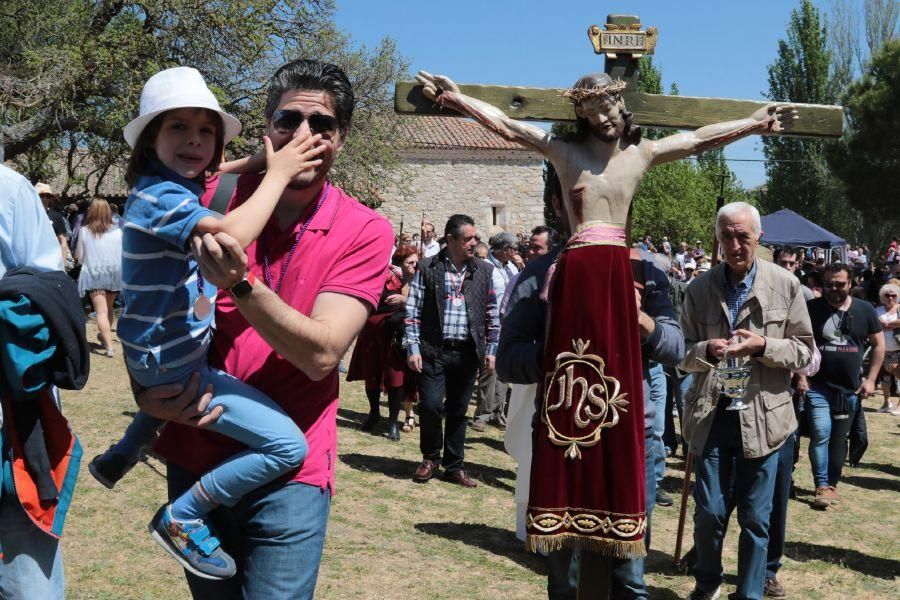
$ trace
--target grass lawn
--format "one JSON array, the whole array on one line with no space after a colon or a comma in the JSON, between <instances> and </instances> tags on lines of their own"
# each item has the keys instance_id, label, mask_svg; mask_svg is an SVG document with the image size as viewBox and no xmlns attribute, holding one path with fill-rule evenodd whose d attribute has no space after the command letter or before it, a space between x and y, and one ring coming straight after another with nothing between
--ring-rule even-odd
<instances>
[{"instance_id":1,"label":"grass lawn","mask_svg":"<svg viewBox=\"0 0 900 600\"><path fill-rule=\"evenodd\" d=\"M516 466L504 450L501 432L490 427L483 434L468 431L467 470L481 482L473 491L439 481L417 486L409 479L419 459L417 430L397 443L387 441L385 428L376 437L358 430L368 408L361 385L342 383L342 401L338 419L340 460L337 465L337 494L333 501L316 598L528 599L545 597L546 574L541 557L526 553L515 537L513 490ZM64 409L85 449L85 458L63 539L68 598L128 598L177 599L190 597L180 569L151 540L145 526L165 497L164 466L152 458L136 467L112 492L105 489L88 475L86 462L120 436L135 409L121 357L110 359L94 354L90 381L83 391L63 393ZM800 494L789 505L786 557L779 578L792 598L900 598L900 418L875 413L880 397L866 401L870 445L860 468L845 468L840 508L818 513L809 507L813 489L804 438L803 455L794 475ZM647 580L653 598L683 598L690 592L694 581L671 568L678 514L678 504L670 508L657 507L653 514L654 546L647 563ZM733 518L725 546L726 593L734 590L738 525ZM669 459L664 487L672 496L680 496L683 461ZM690 547L690 508L685 548ZM93 325L89 325L88 339L94 339Z\"/></svg>"}]
</instances>

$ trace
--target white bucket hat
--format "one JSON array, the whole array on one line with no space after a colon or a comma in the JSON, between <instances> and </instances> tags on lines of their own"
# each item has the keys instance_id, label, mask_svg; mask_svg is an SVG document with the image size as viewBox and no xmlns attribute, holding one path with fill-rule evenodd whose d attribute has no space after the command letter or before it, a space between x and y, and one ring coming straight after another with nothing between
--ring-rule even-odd
<instances>
[{"instance_id":1,"label":"white bucket hat","mask_svg":"<svg viewBox=\"0 0 900 600\"><path fill-rule=\"evenodd\" d=\"M48 184L41 182L37 182L34 186L35 191L40 195L47 194L54 195L52 188Z\"/></svg>"},{"instance_id":2,"label":"white bucket hat","mask_svg":"<svg viewBox=\"0 0 900 600\"><path fill-rule=\"evenodd\" d=\"M201 74L196 69L188 67L175 67L158 72L149 79L144 86L141 95L139 116L126 125L123 133L126 141L133 149L141 133L154 117L166 111L182 108L204 108L217 112L221 117L224 127L224 143L226 144L241 132L242 125L235 117L221 110L219 103L207 86Z\"/></svg>"}]
</instances>

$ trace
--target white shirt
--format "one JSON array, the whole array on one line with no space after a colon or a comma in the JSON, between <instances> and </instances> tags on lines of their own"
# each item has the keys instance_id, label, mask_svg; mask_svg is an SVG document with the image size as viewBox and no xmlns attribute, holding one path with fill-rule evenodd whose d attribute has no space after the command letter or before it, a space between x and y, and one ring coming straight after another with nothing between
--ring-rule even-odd
<instances>
[{"instance_id":1,"label":"white shirt","mask_svg":"<svg viewBox=\"0 0 900 600\"><path fill-rule=\"evenodd\" d=\"M437 254L440 250L440 245L436 239L432 239L431 242L423 244L423 258L431 257Z\"/></svg>"},{"instance_id":2,"label":"white shirt","mask_svg":"<svg viewBox=\"0 0 900 600\"><path fill-rule=\"evenodd\" d=\"M26 179L11 169L0 164L0 278L10 269L20 267L31 267L46 271L63 270L59 243L37 193Z\"/></svg>"},{"instance_id":3,"label":"white shirt","mask_svg":"<svg viewBox=\"0 0 900 600\"><path fill-rule=\"evenodd\" d=\"M504 294L511 277L519 273L518 269L512 261L508 261L504 266L500 261L494 257L493 253L489 253L487 261L494 265L494 269L492 275L492 283L496 296L498 306L502 305Z\"/></svg>"},{"instance_id":4,"label":"white shirt","mask_svg":"<svg viewBox=\"0 0 900 600\"><path fill-rule=\"evenodd\" d=\"M894 337L894 333L898 330L884 328L885 350L887 352L893 352L900 351L900 345ZM895 311L891 314L887 314L885 307L883 305L876 308L876 313L882 325L885 325L898 319L897 312Z\"/></svg>"}]
</instances>

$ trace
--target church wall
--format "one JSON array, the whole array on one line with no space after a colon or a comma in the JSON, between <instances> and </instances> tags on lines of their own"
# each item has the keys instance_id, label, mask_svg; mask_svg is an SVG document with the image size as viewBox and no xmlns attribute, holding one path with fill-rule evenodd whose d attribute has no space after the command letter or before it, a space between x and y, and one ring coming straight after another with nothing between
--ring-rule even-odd
<instances>
[{"instance_id":1,"label":"church wall","mask_svg":"<svg viewBox=\"0 0 900 600\"><path fill-rule=\"evenodd\" d=\"M401 216L404 222L404 232L416 233L424 211L427 219L434 223L439 237L449 216L456 213L469 214L475 221L483 240L500 229L513 233L528 232L535 226L543 223L543 162L539 156L528 153L497 153L491 156L469 154L456 152L454 157L446 158L419 155L407 157L406 164L413 176L407 197L403 197L394 189L384 195L384 201L378 210L393 222L395 231L399 231ZM498 227L492 227L495 219Z\"/></svg>"}]
</instances>

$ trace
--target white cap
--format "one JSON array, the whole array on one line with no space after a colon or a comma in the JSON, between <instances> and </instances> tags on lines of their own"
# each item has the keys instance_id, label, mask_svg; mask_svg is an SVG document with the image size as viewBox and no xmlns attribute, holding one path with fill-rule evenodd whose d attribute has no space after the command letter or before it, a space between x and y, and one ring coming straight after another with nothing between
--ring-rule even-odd
<instances>
[{"instance_id":1,"label":"white cap","mask_svg":"<svg viewBox=\"0 0 900 600\"><path fill-rule=\"evenodd\" d=\"M219 103L207 86L201 74L196 69L188 67L177 67L161 71L152 76L143 87L140 102L140 114L124 128L124 139L133 148L143 130L154 117L166 111L182 108L205 108L216 112L221 116L224 127L224 140L225 144L239 134L242 128L241 123L233 116L221 110Z\"/></svg>"},{"instance_id":2,"label":"white cap","mask_svg":"<svg viewBox=\"0 0 900 600\"><path fill-rule=\"evenodd\" d=\"M54 195L52 188L46 183L39 182L34 185L35 191L40 195L47 194Z\"/></svg>"}]
</instances>

